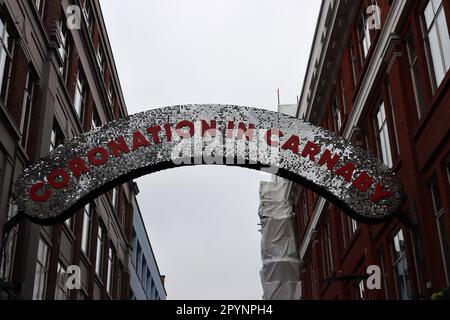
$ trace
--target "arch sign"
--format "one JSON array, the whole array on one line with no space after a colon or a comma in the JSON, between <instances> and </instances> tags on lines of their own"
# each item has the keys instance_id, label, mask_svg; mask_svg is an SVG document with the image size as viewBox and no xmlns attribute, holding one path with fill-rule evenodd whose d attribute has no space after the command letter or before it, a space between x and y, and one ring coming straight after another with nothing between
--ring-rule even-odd
<instances>
[{"instance_id":1,"label":"arch sign","mask_svg":"<svg viewBox=\"0 0 450 320\"><path fill-rule=\"evenodd\" d=\"M101 127L70 140L24 170L16 183L14 200L22 214L33 221L42 224L53 224L64 220L96 197L117 185L146 174L165 169L187 165L214 164L238 166L267 171L308 187L339 206L354 219L368 223L378 222L390 216L400 207L401 193L392 171L376 158L333 133L300 120L280 113L254 108L226 105L182 105L150 110L108 123ZM184 184L189 188L189 181L179 181Z\"/></svg>"}]
</instances>

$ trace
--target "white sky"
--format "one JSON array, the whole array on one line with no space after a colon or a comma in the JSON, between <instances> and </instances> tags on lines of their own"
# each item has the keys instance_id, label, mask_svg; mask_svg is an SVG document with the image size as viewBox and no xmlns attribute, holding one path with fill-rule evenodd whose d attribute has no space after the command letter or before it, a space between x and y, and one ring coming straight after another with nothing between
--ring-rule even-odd
<instances>
[{"instance_id":1,"label":"white sky","mask_svg":"<svg viewBox=\"0 0 450 320\"><path fill-rule=\"evenodd\" d=\"M100 0L127 106L130 114L157 107L193 103L212 103L245 105L275 110L277 102L276 89L281 90L281 103L295 103L300 92L321 0ZM267 178L259 172L241 168L201 166L168 170L137 179L141 192L138 197L152 245L161 273L166 275L166 288L169 299L260 299L263 293L258 272L261 267L259 221L257 211L259 204L259 181Z\"/></svg>"}]
</instances>

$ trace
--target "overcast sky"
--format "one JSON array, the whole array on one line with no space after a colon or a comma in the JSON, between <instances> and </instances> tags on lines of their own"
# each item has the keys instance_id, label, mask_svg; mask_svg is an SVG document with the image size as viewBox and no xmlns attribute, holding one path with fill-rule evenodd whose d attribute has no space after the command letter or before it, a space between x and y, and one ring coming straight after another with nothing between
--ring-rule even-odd
<instances>
[{"instance_id":1,"label":"overcast sky","mask_svg":"<svg viewBox=\"0 0 450 320\"><path fill-rule=\"evenodd\" d=\"M100 0L129 114L153 108L178 104L211 103L245 105L275 110L277 103L276 89L281 90L281 103L288 104L295 103L301 88L321 1L313 0ZM262 289L259 274L261 267L259 221L257 211L259 204L259 182L268 178L259 172L241 168L200 166L174 169L148 175L137 180L141 192L138 197L150 239L161 273L166 275L166 287L169 299L261 299Z\"/></svg>"}]
</instances>

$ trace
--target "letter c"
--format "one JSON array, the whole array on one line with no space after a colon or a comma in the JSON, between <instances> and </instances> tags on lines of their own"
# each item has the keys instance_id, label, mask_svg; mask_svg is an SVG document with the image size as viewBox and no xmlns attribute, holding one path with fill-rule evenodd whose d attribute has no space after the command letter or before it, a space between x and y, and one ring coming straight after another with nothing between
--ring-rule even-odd
<instances>
[{"instance_id":1,"label":"letter c","mask_svg":"<svg viewBox=\"0 0 450 320\"><path fill-rule=\"evenodd\" d=\"M39 203L47 201L51 195L51 191L50 190L46 190L40 195L37 193L40 191L43 189L44 189L45 185L43 182L38 182L31 187L29 193L31 199L35 202L39 202Z\"/></svg>"},{"instance_id":2,"label":"letter c","mask_svg":"<svg viewBox=\"0 0 450 320\"><path fill-rule=\"evenodd\" d=\"M278 129L269 129L266 133L265 137L267 144L273 147L277 147L279 146L279 142L277 141L273 141L272 138L273 135L277 136L278 138L283 137L284 134Z\"/></svg>"}]
</instances>

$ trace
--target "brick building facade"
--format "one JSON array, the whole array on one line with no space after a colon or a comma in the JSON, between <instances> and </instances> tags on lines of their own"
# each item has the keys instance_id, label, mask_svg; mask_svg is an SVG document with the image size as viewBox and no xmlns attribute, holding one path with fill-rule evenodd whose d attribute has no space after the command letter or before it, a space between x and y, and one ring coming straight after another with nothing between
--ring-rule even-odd
<instances>
[{"instance_id":1,"label":"brick building facade","mask_svg":"<svg viewBox=\"0 0 450 320\"><path fill-rule=\"evenodd\" d=\"M449 286L450 270L450 77L450 2L443 0L377 0L339 1L323 0L297 113L299 117L340 134L381 159L397 173L404 195L401 214L382 224L370 226L358 223L341 212L337 207L303 187L297 195L296 209L301 267L302 299L429 299L431 294ZM381 269L381 290L368 290L363 277L369 265L378 265Z\"/></svg>"},{"instance_id":2,"label":"brick building facade","mask_svg":"<svg viewBox=\"0 0 450 320\"><path fill-rule=\"evenodd\" d=\"M16 208L11 202L11 190L17 177L27 165L43 156L66 140L97 127L104 123L126 116L127 112L99 1L95 0L0 0L0 86L1 90L0 109L0 232L6 220L15 215ZM133 204L136 200L134 183L130 181L99 197L64 223L51 227L41 227L28 221L22 221L9 235L0 271L2 297L7 292L10 298L39 299L128 299L130 283L129 265L133 232ZM79 266L81 271L81 289L69 291L64 283L66 270L71 265Z\"/></svg>"}]
</instances>

